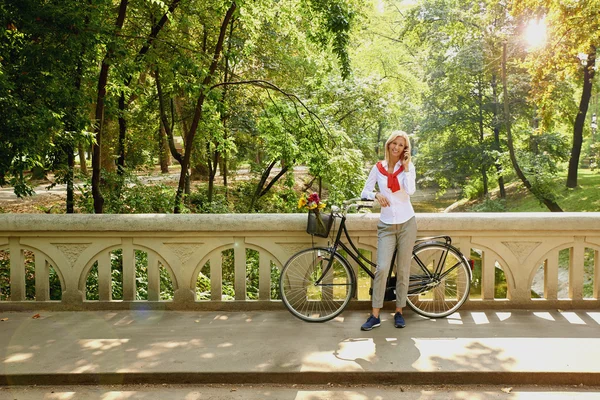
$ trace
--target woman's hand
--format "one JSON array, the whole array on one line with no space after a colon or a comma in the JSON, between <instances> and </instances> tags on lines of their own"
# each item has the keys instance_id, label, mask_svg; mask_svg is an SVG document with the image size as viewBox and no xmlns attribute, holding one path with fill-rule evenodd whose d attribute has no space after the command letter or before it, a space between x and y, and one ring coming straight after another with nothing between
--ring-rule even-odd
<instances>
[{"instance_id":1,"label":"woman's hand","mask_svg":"<svg viewBox=\"0 0 600 400\"><path fill-rule=\"evenodd\" d=\"M378 202L380 203L381 207L385 207L389 206L389 202L387 198L383 195L380 193L376 193L375 197Z\"/></svg>"},{"instance_id":2,"label":"woman's hand","mask_svg":"<svg viewBox=\"0 0 600 400\"><path fill-rule=\"evenodd\" d=\"M405 172L409 172L409 162L408 158L404 158L402 161L402 164Z\"/></svg>"}]
</instances>

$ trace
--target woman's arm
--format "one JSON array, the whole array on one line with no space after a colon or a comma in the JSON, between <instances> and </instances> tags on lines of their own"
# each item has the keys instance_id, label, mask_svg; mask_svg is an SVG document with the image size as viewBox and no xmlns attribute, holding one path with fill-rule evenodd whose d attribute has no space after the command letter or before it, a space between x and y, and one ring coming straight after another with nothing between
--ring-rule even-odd
<instances>
[{"instance_id":1,"label":"woman's arm","mask_svg":"<svg viewBox=\"0 0 600 400\"><path fill-rule=\"evenodd\" d=\"M361 198L364 199L374 200L376 195L374 191L376 182L377 174L377 169L375 165L371 170L361 193Z\"/></svg>"},{"instance_id":2,"label":"woman's arm","mask_svg":"<svg viewBox=\"0 0 600 400\"><path fill-rule=\"evenodd\" d=\"M400 180L400 184L402 188L406 191L408 195L413 195L416 190L416 178L415 167L411 161L409 164L408 170L398 176Z\"/></svg>"}]
</instances>

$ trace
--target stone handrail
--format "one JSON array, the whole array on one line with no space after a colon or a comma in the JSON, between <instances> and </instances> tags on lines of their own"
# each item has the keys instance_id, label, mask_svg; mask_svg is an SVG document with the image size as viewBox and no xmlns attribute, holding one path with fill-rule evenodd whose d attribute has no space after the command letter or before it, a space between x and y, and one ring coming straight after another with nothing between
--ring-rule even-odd
<instances>
[{"instance_id":1,"label":"stone handrail","mask_svg":"<svg viewBox=\"0 0 600 400\"><path fill-rule=\"evenodd\" d=\"M281 268L292 254L313 244L311 236L306 234L306 214L241 214L167 215L163 214L105 215L0 214L0 259L10 265L9 283L0 284L0 310L44 309L71 310L126 309L130 308L194 310L239 309L283 309L279 300L272 300L272 270ZM507 308L600 308L600 213L457 213L453 214L417 214L419 237L450 235L456 245L465 255L479 259L481 295L471 297L464 307L472 309ZM379 214L349 214L347 225L358 247L376 256L376 227ZM246 275L247 249L258 252L258 300L247 300ZM234 268L234 300L223 300L223 252L233 248ZM147 297L142 300L137 299L136 254L146 255ZM122 298L114 301L111 259L116 251L120 252L122 267ZM196 285L201 272L210 279L210 300L197 300ZM174 290L173 299L161 299L161 268L167 271ZM98 300L86 300L86 282L92 268L96 271ZM61 300L50 300L49 272L51 267L60 280ZM495 298L496 274L500 269L504 273L507 289L507 298ZM34 288L28 288L26 275L33 273L26 266L33 259ZM359 297L352 305L369 308L369 299ZM531 298L534 279L539 286L540 298ZM327 239L314 239L314 243L327 244Z\"/></svg>"}]
</instances>

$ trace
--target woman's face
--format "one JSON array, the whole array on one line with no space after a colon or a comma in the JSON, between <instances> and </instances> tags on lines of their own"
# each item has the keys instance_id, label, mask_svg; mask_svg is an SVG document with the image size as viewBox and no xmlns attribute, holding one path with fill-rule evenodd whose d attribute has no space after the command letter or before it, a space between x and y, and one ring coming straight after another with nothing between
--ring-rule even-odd
<instances>
[{"instance_id":1,"label":"woman's face","mask_svg":"<svg viewBox=\"0 0 600 400\"><path fill-rule=\"evenodd\" d=\"M390 154L393 159L400 159L403 154L404 151L406 146L406 143L404 138L399 136L400 137L396 137L393 141L388 144L388 150Z\"/></svg>"}]
</instances>

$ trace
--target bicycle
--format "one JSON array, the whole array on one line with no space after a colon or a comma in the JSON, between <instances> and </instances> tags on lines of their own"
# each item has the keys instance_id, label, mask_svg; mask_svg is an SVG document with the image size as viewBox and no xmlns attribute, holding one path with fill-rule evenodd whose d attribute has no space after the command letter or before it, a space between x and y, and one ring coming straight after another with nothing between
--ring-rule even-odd
<instances>
[{"instance_id":1,"label":"bicycle","mask_svg":"<svg viewBox=\"0 0 600 400\"><path fill-rule=\"evenodd\" d=\"M357 292L357 275L348 261L348 256L374 280L374 274L370 268L377 266L361 253L351 239L346 226L346 214L353 208L359 210L373 207L373 202L355 199L346 202L343 210L333 206L330 215L323 215L325 222L320 233L314 229L314 214L309 212L309 222L307 232L323 237L328 237L334 221L339 218L340 222L333 244L327 247L313 247L302 250L290 257L282 270L279 281L279 289L283 303L293 315L307 322L323 322L333 319L342 312ZM417 239L412 254L407 304L416 313L429 318L440 318L448 316L458 310L468 298L472 277L472 263L452 244L450 236L436 236ZM386 288L386 300L395 299L395 292L390 299L389 291L395 289L392 273L394 269L394 254ZM347 242L341 240L343 233ZM340 250L344 251L347 256L341 255Z\"/></svg>"}]
</instances>

